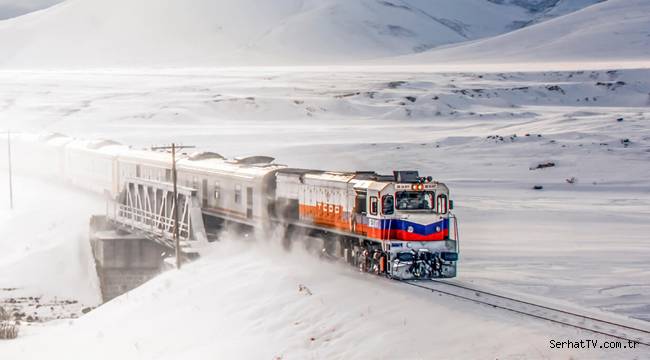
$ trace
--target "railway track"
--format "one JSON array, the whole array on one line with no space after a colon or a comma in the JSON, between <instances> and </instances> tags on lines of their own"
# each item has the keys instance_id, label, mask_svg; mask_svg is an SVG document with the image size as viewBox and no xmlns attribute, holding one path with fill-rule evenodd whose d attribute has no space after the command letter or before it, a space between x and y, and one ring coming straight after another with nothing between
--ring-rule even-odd
<instances>
[{"instance_id":1,"label":"railway track","mask_svg":"<svg viewBox=\"0 0 650 360\"><path fill-rule=\"evenodd\" d=\"M618 323L611 321L599 319L595 317L530 302L494 293L476 289L471 287L439 280L433 280L425 282L409 281L402 281L402 283L425 290L458 298L515 313L598 334L625 341L631 341L643 346L650 347L650 330Z\"/></svg>"}]
</instances>

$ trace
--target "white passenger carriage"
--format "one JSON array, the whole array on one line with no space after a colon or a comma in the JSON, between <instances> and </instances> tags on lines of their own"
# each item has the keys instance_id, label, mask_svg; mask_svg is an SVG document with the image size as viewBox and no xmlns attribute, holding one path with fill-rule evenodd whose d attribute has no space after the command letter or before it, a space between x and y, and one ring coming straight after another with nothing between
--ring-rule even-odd
<instances>
[{"instance_id":1,"label":"white passenger carriage","mask_svg":"<svg viewBox=\"0 0 650 360\"><path fill-rule=\"evenodd\" d=\"M266 156L255 156L232 160L227 160L216 153L191 156L178 162L179 183L198 190L204 214L226 220L254 226L260 225L262 221L268 219L268 209L274 200L272 193L275 187L275 171L287 167L273 163L274 159Z\"/></svg>"},{"instance_id":2,"label":"white passenger carriage","mask_svg":"<svg viewBox=\"0 0 650 360\"><path fill-rule=\"evenodd\" d=\"M118 175L113 186L112 194L115 195L123 190L122 187L126 180L133 178L171 183L172 181L172 157L171 153L164 151L153 151L138 149L130 149L118 155ZM177 155L177 161L183 158L185 155Z\"/></svg>"},{"instance_id":3,"label":"white passenger carriage","mask_svg":"<svg viewBox=\"0 0 650 360\"><path fill-rule=\"evenodd\" d=\"M98 140L94 141L82 140L75 140L65 145L64 172L64 178L68 183L93 192L102 193L106 191L113 193L117 191L116 186L119 180L117 175L119 172L119 155L129 152L129 148L116 142L108 140Z\"/></svg>"}]
</instances>

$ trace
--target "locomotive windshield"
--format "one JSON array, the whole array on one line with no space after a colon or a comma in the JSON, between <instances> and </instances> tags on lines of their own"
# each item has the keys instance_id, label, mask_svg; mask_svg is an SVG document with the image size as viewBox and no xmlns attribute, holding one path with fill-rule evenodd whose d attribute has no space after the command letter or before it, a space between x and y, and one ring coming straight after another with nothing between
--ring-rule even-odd
<instances>
[{"instance_id":1,"label":"locomotive windshield","mask_svg":"<svg viewBox=\"0 0 650 360\"><path fill-rule=\"evenodd\" d=\"M434 199L435 197L433 192L409 191L396 192L396 206L397 210L434 210Z\"/></svg>"}]
</instances>

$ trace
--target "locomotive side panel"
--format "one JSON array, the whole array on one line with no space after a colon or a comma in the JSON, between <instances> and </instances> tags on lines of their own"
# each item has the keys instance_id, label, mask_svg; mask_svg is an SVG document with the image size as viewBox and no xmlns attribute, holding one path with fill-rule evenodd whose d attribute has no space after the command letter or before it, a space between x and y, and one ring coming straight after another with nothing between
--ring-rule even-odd
<instances>
[{"instance_id":1,"label":"locomotive side panel","mask_svg":"<svg viewBox=\"0 0 650 360\"><path fill-rule=\"evenodd\" d=\"M315 225L342 230L350 231L349 212L347 198L347 183L336 181L324 181L307 177L301 188L302 189L299 200L300 212L300 219Z\"/></svg>"},{"instance_id":2,"label":"locomotive side panel","mask_svg":"<svg viewBox=\"0 0 650 360\"><path fill-rule=\"evenodd\" d=\"M328 173L316 171L306 171L291 170L290 173L278 172L277 177L277 198L278 206L283 207L293 220L298 220L302 223L341 231L350 232L351 228L350 218L349 181L353 177L349 174L337 173Z\"/></svg>"}]
</instances>

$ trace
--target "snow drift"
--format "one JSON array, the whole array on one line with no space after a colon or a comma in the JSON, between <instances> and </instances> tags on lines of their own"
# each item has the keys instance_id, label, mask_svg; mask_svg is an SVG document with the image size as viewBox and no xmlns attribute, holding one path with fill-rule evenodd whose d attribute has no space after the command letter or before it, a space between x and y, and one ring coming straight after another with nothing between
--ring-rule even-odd
<instances>
[{"instance_id":1,"label":"snow drift","mask_svg":"<svg viewBox=\"0 0 650 360\"><path fill-rule=\"evenodd\" d=\"M182 272L170 271L139 288L97 309L73 324L64 323L39 332L26 327L24 335L2 347L2 354L12 359L51 358L85 359L91 354L94 359L201 359L206 358L243 359L348 359L513 358L521 358L531 353L548 356L554 352L545 345L549 334L562 337L571 336L572 331L540 322L532 323L525 319L487 311L481 307L439 296L412 291L395 282L386 281L370 276L360 276L349 268L320 262L312 256L298 251L289 254L272 245L246 243L239 241L218 243L212 254L184 268ZM502 338L513 339L506 350L502 345ZM570 350L562 355L575 353Z\"/></svg>"}]
</instances>

